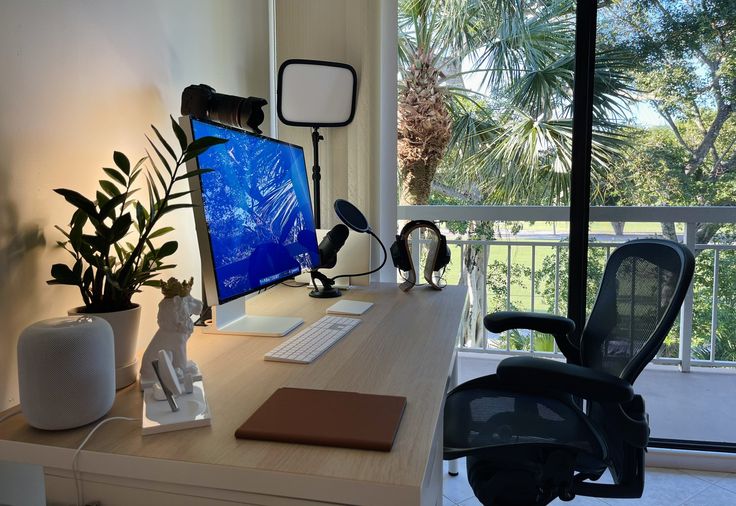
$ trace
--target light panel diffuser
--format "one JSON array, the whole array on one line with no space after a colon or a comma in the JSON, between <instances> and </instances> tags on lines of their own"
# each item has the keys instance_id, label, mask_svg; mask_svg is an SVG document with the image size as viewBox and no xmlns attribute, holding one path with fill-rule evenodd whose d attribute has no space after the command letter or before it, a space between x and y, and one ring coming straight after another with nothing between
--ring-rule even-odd
<instances>
[{"instance_id":1,"label":"light panel diffuser","mask_svg":"<svg viewBox=\"0 0 736 506\"><path fill-rule=\"evenodd\" d=\"M296 126L323 127L343 126L349 124L354 117L357 80L355 70L349 65L341 63L310 60L287 60L280 67L278 77L278 87L277 110L279 118L284 124Z\"/></svg>"}]
</instances>

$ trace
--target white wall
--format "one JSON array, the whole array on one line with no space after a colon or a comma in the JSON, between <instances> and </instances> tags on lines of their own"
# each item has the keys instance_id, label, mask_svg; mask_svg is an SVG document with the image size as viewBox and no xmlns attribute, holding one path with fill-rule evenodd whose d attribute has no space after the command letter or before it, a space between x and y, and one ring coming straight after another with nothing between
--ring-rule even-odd
<instances>
[{"instance_id":1,"label":"white wall","mask_svg":"<svg viewBox=\"0 0 736 506\"><path fill-rule=\"evenodd\" d=\"M81 304L78 292L72 287L46 286L51 264L68 259L52 245L61 237L52 226L66 224L72 209L51 189L67 186L91 197L102 174L101 167L111 164L112 152L117 149L136 159L144 154L145 136L152 123L169 133L169 114L178 115L181 91L189 84L206 83L225 93L268 97L268 43L267 0L241 0L77 1L3 0L0 4L0 234L0 307L2 318L0 337L0 410L17 403L16 341L21 329L36 320L64 315L67 309ZM191 213L184 211L171 215L180 247L173 259L178 265L171 275L199 278L199 262ZM144 307L138 348L144 348L156 328L156 306L161 294L148 288L134 299Z\"/></svg>"},{"instance_id":2,"label":"white wall","mask_svg":"<svg viewBox=\"0 0 736 506\"><path fill-rule=\"evenodd\" d=\"M380 37L380 2L376 0L276 0L276 50L277 66L287 59L298 58L341 62L351 64L356 70L358 81L356 112L353 122L345 127L320 129L325 139L320 145L322 228L329 228L338 222L331 207L336 198L347 198L364 212L373 225L377 226L379 142L379 117ZM304 146L311 187L311 169L313 162L310 128L279 126L279 137Z\"/></svg>"}]
</instances>

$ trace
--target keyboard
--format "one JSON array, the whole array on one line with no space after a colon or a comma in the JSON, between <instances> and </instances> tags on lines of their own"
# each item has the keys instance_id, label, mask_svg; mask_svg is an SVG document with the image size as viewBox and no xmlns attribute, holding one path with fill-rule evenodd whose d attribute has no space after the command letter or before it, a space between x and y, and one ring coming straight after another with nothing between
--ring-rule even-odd
<instances>
[{"instance_id":1,"label":"keyboard","mask_svg":"<svg viewBox=\"0 0 736 506\"><path fill-rule=\"evenodd\" d=\"M315 322L264 355L264 360L305 364L311 363L331 347L360 323L361 319L328 315Z\"/></svg>"}]
</instances>

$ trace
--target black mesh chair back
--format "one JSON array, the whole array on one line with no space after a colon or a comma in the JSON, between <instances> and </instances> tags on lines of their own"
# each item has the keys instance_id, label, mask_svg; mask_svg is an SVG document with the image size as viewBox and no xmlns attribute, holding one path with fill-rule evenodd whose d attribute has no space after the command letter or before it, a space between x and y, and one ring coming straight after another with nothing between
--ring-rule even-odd
<instances>
[{"instance_id":1,"label":"black mesh chair back","mask_svg":"<svg viewBox=\"0 0 736 506\"><path fill-rule=\"evenodd\" d=\"M558 497L568 501L577 494L597 497L628 498L641 497L644 485L645 451L650 434L644 399L633 391L633 383L645 366L656 354L672 326L690 284L694 269L694 256L682 244L656 239L643 239L625 243L612 253L607 263L595 304L578 343L567 340L575 324L563 317L530 313L496 313L485 318L485 327L494 332L522 328L551 333L568 360L567 364L535 357L511 357L500 362L496 373L471 380L456 387L448 394L445 405L443 454L446 460L467 456L468 478L475 495L485 506L545 506ZM611 472L613 484L595 483L607 469Z\"/></svg>"},{"instance_id":2,"label":"black mesh chair back","mask_svg":"<svg viewBox=\"0 0 736 506\"><path fill-rule=\"evenodd\" d=\"M646 364L654 357L663 342L690 284L683 279L684 273L692 271L693 257L681 245L668 241L653 239L644 239L630 242L614 251L608 260L596 300L587 324L582 334L580 344L582 365L618 376L633 383Z\"/></svg>"}]
</instances>

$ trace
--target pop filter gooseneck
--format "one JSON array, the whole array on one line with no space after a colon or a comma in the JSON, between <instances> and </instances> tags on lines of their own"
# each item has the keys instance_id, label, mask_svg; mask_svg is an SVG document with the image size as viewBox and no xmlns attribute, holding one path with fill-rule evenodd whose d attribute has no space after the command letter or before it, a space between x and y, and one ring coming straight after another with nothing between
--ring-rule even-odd
<instances>
[{"instance_id":1,"label":"pop filter gooseneck","mask_svg":"<svg viewBox=\"0 0 736 506\"><path fill-rule=\"evenodd\" d=\"M377 235L373 233L364 215L358 208L348 201L343 199L337 199L334 204L334 209L339 219L352 230L361 233L367 233L376 239L381 247L383 252L383 260L379 267L369 271L361 273L340 275L331 278L333 282L337 279L347 277L358 277L372 274L380 270L385 264L387 260L387 252L385 246Z\"/></svg>"}]
</instances>

